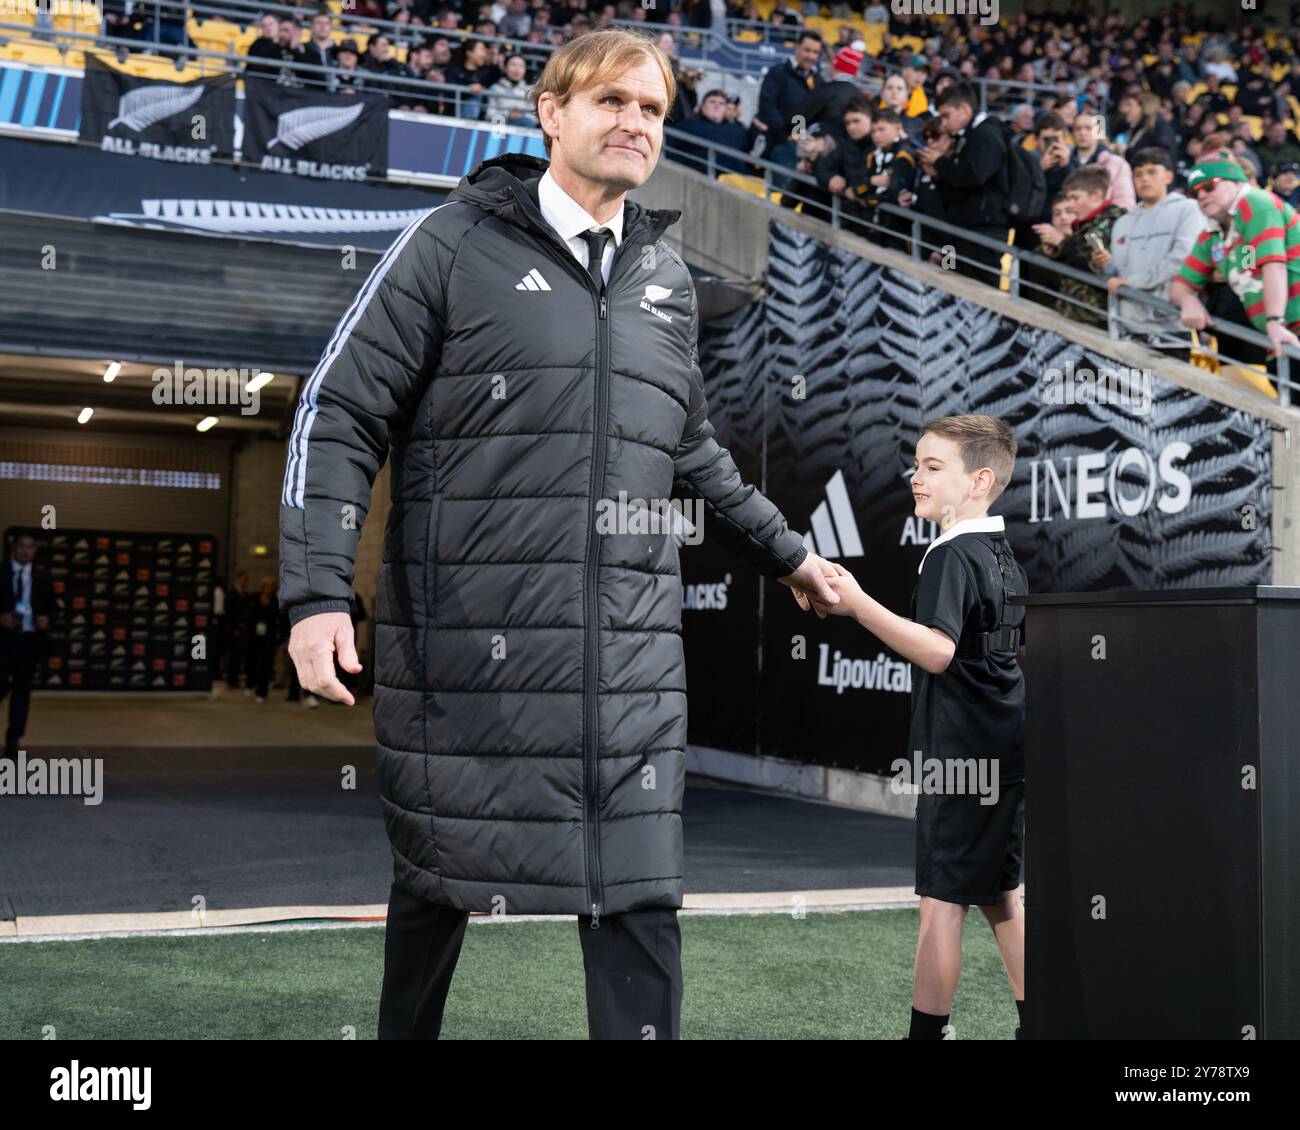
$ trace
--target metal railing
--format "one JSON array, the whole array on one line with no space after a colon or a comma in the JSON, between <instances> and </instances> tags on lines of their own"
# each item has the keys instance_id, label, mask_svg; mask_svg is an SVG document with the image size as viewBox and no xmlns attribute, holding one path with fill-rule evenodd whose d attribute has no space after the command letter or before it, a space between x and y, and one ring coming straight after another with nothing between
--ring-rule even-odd
<instances>
[{"instance_id":1,"label":"metal railing","mask_svg":"<svg viewBox=\"0 0 1300 1130\"><path fill-rule=\"evenodd\" d=\"M136 0L133 11L150 13L153 37L107 36L115 46L128 51L182 55L200 62L210 55L188 45L188 35L179 43L161 40L161 28L166 22L187 27L191 19L200 24L216 18L248 29L263 15L283 16L308 23L314 12L271 0ZM737 29L788 31L760 21L727 20L728 33L722 36L714 29L654 22L616 19L611 25L658 34L672 33L680 62L709 62L728 73L760 77L770 66L784 63L789 56L790 31L782 44L765 43L759 49L732 39ZM460 42L474 37L534 59L557 51L560 45L499 36L479 36L470 29L448 29L367 17L346 13L331 13L332 24L359 39L382 33L398 48L409 48L420 40L442 38ZM1006 111L1018 102L1057 92L1053 85L977 78L967 80L979 98L977 109L986 113ZM880 79L903 68L866 56L872 70L851 80L867 94L878 95ZM40 40L57 44L60 30L45 26L28 30ZM830 43L824 55L835 48Z\"/></svg>"},{"instance_id":2,"label":"metal railing","mask_svg":"<svg viewBox=\"0 0 1300 1130\"><path fill-rule=\"evenodd\" d=\"M720 34L714 29L645 21L614 19L610 25L656 34L671 33L680 62L710 62L726 72L759 77L772 65L786 62L795 31L757 21L727 20L728 34ZM274 0L264 3L253 0L137 0L134 10L152 13L153 39L139 39L153 48L159 42L159 29L168 16L177 22L220 20L248 28L264 14L286 16L307 23L314 13ZM408 47L423 39L445 38L458 42L472 37L497 44L526 55L546 55L558 49L558 44L515 39L503 36L479 36L469 28L447 29L343 13L330 13L333 24L347 32L356 29L355 38L369 38L369 34L383 34L398 47ZM968 80L979 97L978 110L1007 109L1016 101L1032 100L1035 96L1057 93L1054 85L976 78ZM744 29L785 33L757 47L735 40L735 32ZM867 57L875 76L897 73L903 68ZM872 72L853 79L860 88L874 92ZM827 44L827 56L835 45ZM1013 98L1006 92L1020 92Z\"/></svg>"},{"instance_id":3,"label":"metal railing","mask_svg":"<svg viewBox=\"0 0 1300 1130\"><path fill-rule=\"evenodd\" d=\"M1034 292L1090 314L1112 339L1149 344L1119 312L1121 300L1143 307L1162 322L1177 321L1182 313L1173 303L1127 286L1109 294L1105 276L1084 271L1009 243L887 203L876 205L874 216L864 208L847 207L843 196L827 193L813 175L723 146L672 127L665 128L665 157L712 177L736 170L719 165L721 160L750 165L752 177L761 178L764 198L770 200L776 192L802 203L804 212L826 220L833 227L897 249L903 245L913 261L921 262L937 251L966 268L965 274L999 290L1005 280L1009 298L1035 300L1024 292ZM1224 338L1236 349L1242 345L1273 352L1273 342L1254 328L1216 320L1210 328L1220 346L1214 351L1202 343L1195 351L1228 366L1254 368L1255 364L1225 350ZM1300 391L1292 366L1300 363L1300 349L1288 346L1278 352L1275 375L1279 402L1286 407ZM1073 280L1105 295L1105 305L1093 305L1026 274L1025 267L1037 268L1037 274ZM983 248L998 265L994 266L960 253L961 246ZM1164 347L1191 348L1191 337L1180 330L1176 340L1161 341ZM830 196L828 200L797 188L799 184ZM1002 257L1010 256L1009 271L1002 270ZM894 224L879 222L880 214Z\"/></svg>"}]
</instances>

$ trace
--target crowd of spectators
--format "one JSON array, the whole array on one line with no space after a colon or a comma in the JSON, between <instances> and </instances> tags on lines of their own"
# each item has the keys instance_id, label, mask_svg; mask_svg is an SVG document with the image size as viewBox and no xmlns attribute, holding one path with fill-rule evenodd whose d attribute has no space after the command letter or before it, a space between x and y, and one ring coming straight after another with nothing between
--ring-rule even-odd
<instances>
[{"instance_id":1,"label":"crowd of spectators","mask_svg":"<svg viewBox=\"0 0 1300 1130\"><path fill-rule=\"evenodd\" d=\"M904 246L912 224L886 204L961 230L922 229L930 259L997 285L1007 241L1042 257L1022 265L1022 293L1076 320L1105 325L1108 294L1116 295L1120 331L1188 357L1191 330L1229 322L1265 333L1273 343L1297 344L1300 316L1300 142L1296 135L1300 71L1289 31L1236 28L1230 38L1218 24L1175 10L1143 19L1017 16L994 28L956 19L909 29L890 15L881 53L872 57L853 27L841 27L836 45L807 28L796 32L794 56L767 71L748 139L751 153L815 179L772 176L784 204L825 217L835 201L844 226L885 245ZM1231 272L1218 264L1242 239L1252 214L1257 256ZM894 38L920 30L930 54L890 46ZM1135 289L1179 308L1174 317L1130 296ZM1261 362L1267 351L1232 341L1234 358ZM1275 276L1276 296L1264 302L1264 273Z\"/></svg>"},{"instance_id":2,"label":"crowd of spectators","mask_svg":"<svg viewBox=\"0 0 1300 1130\"><path fill-rule=\"evenodd\" d=\"M824 6L783 0L763 21L752 4L707 0L589 5L588 0L471 0L457 7L439 0L352 0L349 17L391 20L399 27L339 42L330 12L264 18L245 71L249 78L342 91L383 90L395 109L536 125L528 91L554 46L618 19L648 20L681 28L658 35L679 76L678 99L668 115L667 157L718 174L755 172L757 157L814 179L774 175L783 203L822 216L836 207L850 229L891 246L905 246L912 224L897 209L959 228L964 235L925 236L932 259L955 258L956 269L996 283L1006 240L1040 257L1022 273L1027 293L1082 321L1103 322L1107 295L1128 286L1165 299L1187 297L1173 280L1213 222L1185 191L1191 171L1222 156L1242 171L1242 183L1276 201L1286 225L1300 196L1300 62L1289 25L1300 23L1300 4L1271 26L1247 11L1223 18L1178 4L1149 15L1096 14L1087 3L1013 14L988 27L975 18L897 14L889 4L857 0ZM697 91L700 74L677 60L677 36L725 19L766 22L768 39L788 43L790 56L766 69L754 113L745 122L739 75ZM1170 321L1125 298L1123 326L1182 349ZM1238 283L1202 307L1215 318L1266 328L1240 301L1247 287ZM831 43L803 23L812 14L845 19ZM1097 276L1095 284L1042 265L1048 260ZM443 84L440 89L402 84L403 78ZM293 62L331 69L304 73Z\"/></svg>"},{"instance_id":3,"label":"crowd of spectators","mask_svg":"<svg viewBox=\"0 0 1300 1130\"><path fill-rule=\"evenodd\" d=\"M337 18L325 8L308 16L265 14L258 21L260 34L248 49L244 77L295 87L321 87L332 92L351 93L365 90L386 93L393 109L536 127L537 121L528 93L554 48L586 32L611 25L615 17L645 21L649 10L628 0L590 11L584 0L555 3L544 0L504 0L464 5L461 9L394 0L380 13L376 0L358 0L348 20L364 18L384 19L402 25L399 29L374 29L363 39L337 36ZM667 118L671 124L697 112L695 85L699 73L679 64L674 33L666 31L659 35L658 44L673 60L679 83L678 97ZM456 89L435 90L407 79ZM671 22L682 23L683 12L673 12Z\"/></svg>"}]
</instances>

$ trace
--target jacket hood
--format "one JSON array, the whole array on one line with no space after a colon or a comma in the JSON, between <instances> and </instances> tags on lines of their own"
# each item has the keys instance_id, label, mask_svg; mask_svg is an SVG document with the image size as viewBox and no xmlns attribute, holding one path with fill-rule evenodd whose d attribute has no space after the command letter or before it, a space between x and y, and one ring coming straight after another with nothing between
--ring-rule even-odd
<instances>
[{"instance_id":1,"label":"jacket hood","mask_svg":"<svg viewBox=\"0 0 1300 1130\"><path fill-rule=\"evenodd\" d=\"M507 153L483 161L463 178L449 196L448 200L463 200L522 228L535 227L549 228L541 211L538 199L538 182L549 167L548 160L520 153ZM638 242L652 244L668 226L680 219L681 211L674 209L647 209L629 199L624 200L624 242L634 239Z\"/></svg>"}]
</instances>

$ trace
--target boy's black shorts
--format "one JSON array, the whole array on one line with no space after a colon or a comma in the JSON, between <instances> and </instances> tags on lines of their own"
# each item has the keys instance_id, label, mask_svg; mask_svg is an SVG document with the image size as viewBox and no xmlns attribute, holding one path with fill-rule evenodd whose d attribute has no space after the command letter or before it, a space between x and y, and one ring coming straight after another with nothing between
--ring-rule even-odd
<instances>
[{"instance_id":1,"label":"boy's black shorts","mask_svg":"<svg viewBox=\"0 0 1300 1130\"><path fill-rule=\"evenodd\" d=\"M979 795L953 795L922 793L918 798L916 817L916 894L958 904L995 905L1001 892L1018 888L1023 854L1024 822L1024 780L1012 783L1000 783L997 803L988 805L981 804Z\"/></svg>"}]
</instances>

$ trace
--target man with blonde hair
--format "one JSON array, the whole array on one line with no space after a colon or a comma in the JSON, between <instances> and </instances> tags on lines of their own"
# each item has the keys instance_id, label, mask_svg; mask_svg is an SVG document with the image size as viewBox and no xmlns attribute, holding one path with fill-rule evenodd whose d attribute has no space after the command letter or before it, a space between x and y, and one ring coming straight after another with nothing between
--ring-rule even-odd
<instances>
[{"instance_id":1,"label":"man with blonde hair","mask_svg":"<svg viewBox=\"0 0 1300 1130\"><path fill-rule=\"evenodd\" d=\"M686 707L678 549L687 525L675 492L697 500L715 533L744 562L789 586L806 612L814 595L833 604L832 565L806 550L777 508L744 480L710 426L697 354L698 304L686 264L659 238L680 213L645 209L625 197L649 178L661 152L664 118L676 91L670 62L651 41L624 30L596 30L554 53L531 91L550 161L509 153L479 164L440 207L414 222L391 247L342 321L302 394L289 444L281 512L281 588L294 630L289 648L306 691L352 704L333 667L358 671L348 610L356 550L375 475L391 450L392 502L378 587L374 715L383 810L394 857L379 1024L380 1038L436 1038L469 913L578 915L590 1032L594 1038L677 1038L681 1002L680 931Z\"/></svg>"}]
</instances>

